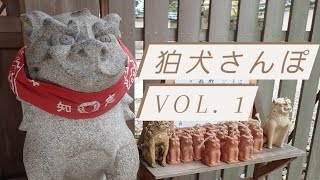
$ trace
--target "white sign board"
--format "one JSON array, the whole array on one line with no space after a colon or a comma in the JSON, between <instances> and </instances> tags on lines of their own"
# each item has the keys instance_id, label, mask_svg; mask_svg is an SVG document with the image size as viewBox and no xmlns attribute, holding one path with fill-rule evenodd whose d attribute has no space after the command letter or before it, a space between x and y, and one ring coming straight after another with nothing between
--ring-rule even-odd
<instances>
[{"instance_id":1,"label":"white sign board","mask_svg":"<svg viewBox=\"0 0 320 180\"><path fill-rule=\"evenodd\" d=\"M148 86L141 103L137 116L140 120L151 121L209 121L213 123L219 121L244 121L249 118L258 87L256 86L229 86L207 85L192 85L176 84L174 85L156 85Z\"/></svg>"},{"instance_id":2,"label":"white sign board","mask_svg":"<svg viewBox=\"0 0 320 180\"><path fill-rule=\"evenodd\" d=\"M299 44L277 43L279 44L263 43L256 44L250 43L223 43L219 44L205 43L191 43L187 44L175 43L167 43L165 44L150 44L141 63L137 76L143 79L188 79L308 79L310 75L318 49L319 45L310 43Z\"/></svg>"},{"instance_id":3,"label":"white sign board","mask_svg":"<svg viewBox=\"0 0 320 180\"><path fill-rule=\"evenodd\" d=\"M209 80L203 79L197 79L195 80L175 80L175 84L230 84L239 84L237 85L246 84L250 84L250 81L248 80L240 80L234 79L230 80L214 79L207 79ZM179 120L181 121L174 121L174 125L177 127L190 127L194 126L198 124L203 125L207 123L214 123L211 121L185 121ZM215 121L215 123L220 123L223 121Z\"/></svg>"}]
</instances>

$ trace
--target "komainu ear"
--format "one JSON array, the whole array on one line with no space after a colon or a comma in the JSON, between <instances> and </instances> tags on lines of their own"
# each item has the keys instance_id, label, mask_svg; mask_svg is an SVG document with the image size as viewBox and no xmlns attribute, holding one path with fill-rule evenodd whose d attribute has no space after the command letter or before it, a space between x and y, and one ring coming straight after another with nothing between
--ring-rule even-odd
<instances>
[{"instance_id":1,"label":"komainu ear","mask_svg":"<svg viewBox=\"0 0 320 180\"><path fill-rule=\"evenodd\" d=\"M290 105L292 103L290 99L286 97L285 98L285 102L289 103Z\"/></svg>"},{"instance_id":2,"label":"komainu ear","mask_svg":"<svg viewBox=\"0 0 320 180\"><path fill-rule=\"evenodd\" d=\"M80 10L79 11L73 12L72 11L71 16L80 17L78 16L83 16L90 17L91 15L90 10L86 8Z\"/></svg>"},{"instance_id":3,"label":"komainu ear","mask_svg":"<svg viewBox=\"0 0 320 180\"><path fill-rule=\"evenodd\" d=\"M278 103L278 99L274 99L272 100L273 104L277 105Z\"/></svg>"},{"instance_id":4,"label":"komainu ear","mask_svg":"<svg viewBox=\"0 0 320 180\"><path fill-rule=\"evenodd\" d=\"M34 11L23 14L22 14L20 18L22 22L24 30L24 34L27 40L27 43L31 42L33 40L35 32L39 30L42 26L43 22L45 19L50 17L50 16L40 11Z\"/></svg>"},{"instance_id":5,"label":"komainu ear","mask_svg":"<svg viewBox=\"0 0 320 180\"><path fill-rule=\"evenodd\" d=\"M110 34L114 34L117 38L121 38L120 24L122 20L120 16L117 14L112 13L107 15L102 18L105 22L105 26L110 28L108 28Z\"/></svg>"}]
</instances>

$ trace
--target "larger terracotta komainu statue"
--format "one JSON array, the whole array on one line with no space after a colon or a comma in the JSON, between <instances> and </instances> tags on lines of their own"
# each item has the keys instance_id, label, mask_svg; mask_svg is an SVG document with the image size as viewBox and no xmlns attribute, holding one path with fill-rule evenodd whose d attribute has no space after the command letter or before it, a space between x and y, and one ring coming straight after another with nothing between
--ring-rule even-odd
<instances>
[{"instance_id":1,"label":"larger terracotta komainu statue","mask_svg":"<svg viewBox=\"0 0 320 180\"><path fill-rule=\"evenodd\" d=\"M128 108L133 99L126 93L133 82L136 71L136 63L132 56L119 39L120 37L119 25L121 18L115 14L111 14L101 19L93 15L86 9L76 12L60 14L52 17L40 11L35 11L22 15L22 20L27 43L27 47L20 50L11 67L8 78L12 89L22 104L23 118L20 129L27 132L24 148L24 163L27 175L29 180L47 180L80 179L93 180L106 178L111 179L135 179L139 164L138 150L133 135L127 126L125 121L134 118L133 112Z\"/></svg>"}]
</instances>

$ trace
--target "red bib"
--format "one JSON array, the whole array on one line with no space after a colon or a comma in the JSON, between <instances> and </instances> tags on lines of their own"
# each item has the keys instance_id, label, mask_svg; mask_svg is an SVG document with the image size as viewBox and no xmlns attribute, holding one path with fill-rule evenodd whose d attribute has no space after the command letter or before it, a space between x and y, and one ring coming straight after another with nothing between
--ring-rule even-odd
<instances>
[{"instance_id":1,"label":"red bib","mask_svg":"<svg viewBox=\"0 0 320 180\"><path fill-rule=\"evenodd\" d=\"M11 89L16 96L29 103L49 113L72 119L83 119L94 118L107 112L117 104L127 92L133 83L137 70L137 65L135 60L129 51L121 41L118 41L128 58L128 64L122 77L112 86L104 90L99 92L87 93L79 92L59 86L43 82L36 80L32 80L27 77L25 71L25 58L24 54L26 46L19 50L13 62L9 72L8 79Z\"/></svg>"}]
</instances>

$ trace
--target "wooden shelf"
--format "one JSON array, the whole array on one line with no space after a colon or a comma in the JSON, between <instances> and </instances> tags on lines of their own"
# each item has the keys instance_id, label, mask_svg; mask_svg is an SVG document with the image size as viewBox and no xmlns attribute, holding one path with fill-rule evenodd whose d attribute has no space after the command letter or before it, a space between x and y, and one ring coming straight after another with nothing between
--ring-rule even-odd
<instances>
[{"instance_id":1,"label":"wooden shelf","mask_svg":"<svg viewBox=\"0 0 320 180\"><path fill-rule=\"evenodd\" d=\"M262 152L258 154L254 154L252 160L244 162L240 161L236 163L229 164L222 162L218 166L212 167L207 166L203 164L199 161L195 161L186 163L182 163L171 165L168 164L165 168L158 165L155 169L151 167L141 158L141 166L143 167L146 174L154 179L160 179L180 176L206 172L222 169L226 169L234 167L242 166L252 164L256 164L281 160L286 159L293 159L300 156L305 156L306 152L286 144L283 148L279 148L275 147L271 149L264 148Z\"/></svg>"}]
</instances>

